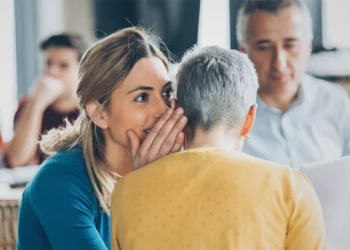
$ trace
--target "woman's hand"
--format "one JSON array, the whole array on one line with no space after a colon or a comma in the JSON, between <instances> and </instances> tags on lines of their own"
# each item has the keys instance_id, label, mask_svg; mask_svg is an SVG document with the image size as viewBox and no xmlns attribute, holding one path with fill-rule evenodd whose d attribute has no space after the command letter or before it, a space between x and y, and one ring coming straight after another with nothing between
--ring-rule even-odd
<instances>
[{"instance_id":1,"label":"woman's hand","mask_svg":"<svg viewBox=\"0 0 350 250\"><path fill-rule=\"evenodd\" d=\"M172 109L167 110L157 122L146 137L141 146L140 141L138 137L135 132L131 130L127 131L127 134L130 140L132 150L133 164L132 169L136 170L162 157L172 153L180 151L181 148L184 142L184 133L182 132L187 122L187 118L183 114L184 112L182 108L177 108L175 111Z\"/></svg>"}]
</instances>

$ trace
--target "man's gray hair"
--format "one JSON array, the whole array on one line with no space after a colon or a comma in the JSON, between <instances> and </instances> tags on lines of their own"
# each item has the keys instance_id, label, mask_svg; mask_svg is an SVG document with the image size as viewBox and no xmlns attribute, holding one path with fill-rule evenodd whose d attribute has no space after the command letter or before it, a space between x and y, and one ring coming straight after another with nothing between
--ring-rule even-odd
<instances>
[{"instance_id":1,"label":"man's gray hair","mask_svg":"<svg viewBox=\"0 0 350 250\"><path fill-rule=\"evenodd\" d=\"M241 7L238 12L236 31L237 40L240 45L246 46L248 43L248 24L250 15L255 11L262 11L270 13L276 15L282 10L288 7L296 7L303 13L307 33L306 35L308 40L312 41L313 39L312 19L309 10L307 6L303 0L247 0Z\"/></svg>"},{"instance_id":2,"label":"man's gray hair","mask_svg":"<svg viewBox=\"0 0 350 250\"><path fill-rule=\"evenodd\" d=\"M224 124L231 128L241 123L245 118L251 106L256 103L258 84L257 75L254 66L246 55L235 50L226 49L216 46L210 46L201 48L195 47L187 52L181 62L177 75L177 97L179 105L184 108L185 114L188 118L188 124L191 129L200 128L207 131L219 124Z\"/></svg>"}]
</instances>

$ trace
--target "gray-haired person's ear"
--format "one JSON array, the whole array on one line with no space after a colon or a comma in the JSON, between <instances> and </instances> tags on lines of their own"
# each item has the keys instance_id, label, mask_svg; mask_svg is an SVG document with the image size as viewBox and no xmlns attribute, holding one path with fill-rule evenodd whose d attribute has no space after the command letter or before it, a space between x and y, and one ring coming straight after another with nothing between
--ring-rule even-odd
<instances>
[{"instance_id":1,"label":"gray-haired person's ear","mask_svg":"<svg viewBox=\"0 0 350 250\"><path fill-rule=\"evenodd\" d=\"M241 132L241 136L245 139L247 140L249 138L249 134L253 127L255 121L257 106L257 104L253 104L250 108L247 115Z\"/></svg>"}]
</instances>

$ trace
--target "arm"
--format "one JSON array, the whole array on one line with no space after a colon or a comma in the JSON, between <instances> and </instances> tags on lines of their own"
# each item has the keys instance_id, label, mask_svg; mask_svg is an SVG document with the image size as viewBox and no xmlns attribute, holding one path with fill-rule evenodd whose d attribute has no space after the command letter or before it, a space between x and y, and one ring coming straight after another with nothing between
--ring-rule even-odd
<instances>
[{"instance_id":1,"label":"arm","mask_svg":"<svg viewBox=\"0 0 350 250\"><path fill-rule=\"evenodd\" d=\"M303 249L314 250L327 250L326 234L323 215L320 203L309 180L303 174L298 172L296 177L297 177L295 184L296 188L291 192L292 198L294 195L294 205L290 219L286 240L286 250L299 250Z\"/></svg>"},{"instance_id":2,"label":"arm","mask_svg":"<svg viewBox=\"0 0 350 250\"><path fill-rule=\"evenodd\" d=\"M30 164L34 157L36 153L37 148L37 144L41 130L42 119L45 108L39 105L41 104L37 102L32 98L29 99L19 107L16 113L14 124L15 129L13 138L6 149L5 154L5 159L8 167L21 166Z\"/></svg>"},{"instance_id":3,"label":"arm","mask_svg":"<svg viewBox=\"0 0 350 250\"><path fill-rule=\"evenodd\" d=\"M5 153L5 160L9 167L26 165L31 164L32 161L37 149L37 143L39 139L44 111L60 96L64 89L63 83L58 80L46 76L42 76L35 86L33 94L29 98L20 112L17 112L17 117L15 120L15 127L14 136L12 140L9 144Z\"/></svg>"},{"instance_id":4,"label":"arm","mask_svg":"<svg viewBox=\"0 0 350 250\"><path fill-rule=\"evenodd\" d=\"M65 166L61 164L58 167L56 162L55 165L47 165L38 175L33 182L30 191L30 199L34 210L48 238L53 249L61 250L70 249L83 249L87 250L94 249L107 249L96 228L94 223L96 211L96 199L93 195L92 188L89 183L82 178L82 174L75 170L74 166Z\"/></svg>"}]
</instances>

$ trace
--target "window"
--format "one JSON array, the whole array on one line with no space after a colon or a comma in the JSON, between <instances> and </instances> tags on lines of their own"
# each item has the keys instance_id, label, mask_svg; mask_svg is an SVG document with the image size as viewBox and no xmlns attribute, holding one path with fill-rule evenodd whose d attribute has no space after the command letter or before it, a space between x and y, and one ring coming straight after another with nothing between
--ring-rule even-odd
<instances>
[{"instance_id":1,"label":"window","mask_svg":"<svg viewBox=\"0 0 350 250\"><path fill-rule=\"evenodd\" d=\"M350 17L349 13L350 7L350 0L323 0L322 5L322 20L323 26L322 30L323 42L324 47L329 48L350 49L350 34L348 26L350 22Z\"/></svg>"},{"instance_id":2,"label":"window","mask_svg":"<svg viewBox=\"0 0 350 250\"><path fill-rule=\"evenodd\" d=\"M216 45L221 46L225 48L230 48L230 16L229 0L201 0L199 24L198 45L201 46Z\"/></svg>"},{"instance_id":3,"label":"window","mask_svg":"<svg viewBox=\"0 0 350 250\"><path fill-rule=\"evenodd\" d=\"M1 61L0 74L0 131L5 142L11 139L13 131L13 118L16 107L17 109L16 94L17 90L16 85L16 64L15 41L15 32L14 9L14 0L1 0L0 15L0 30L1 30L0 49Z\"/></svg>"}]
</instances>

